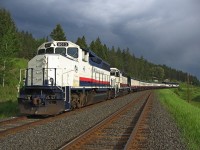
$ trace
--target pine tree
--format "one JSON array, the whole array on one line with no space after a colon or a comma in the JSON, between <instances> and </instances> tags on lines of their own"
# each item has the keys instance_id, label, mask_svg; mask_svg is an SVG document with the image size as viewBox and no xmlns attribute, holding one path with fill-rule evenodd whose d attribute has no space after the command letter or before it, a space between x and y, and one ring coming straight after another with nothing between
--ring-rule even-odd
<instances>
[{"instance_id":1,"label":"pine tree","mask_svg":"<svg viewBox=\"0 0 200 150\"><path fill-rule=\"evenodd\" d=\"M109 52L108 50L108 57L107 61L109 62L112 67L116 67L117 62L116 55L115 48L113 45L112 48Z\"/></svg>"},{"instance_id":2,"label":"pine tree","mask_svg":"<svg viewBox=\"0 0 200 150\"><path fill-rule=\"evenodd\" d=\"M32 35L32 34L26 31L26 32L24 31L20 31L22 32L18 32L18 38L20 42L19 41L20 45L20 50L18 54L19 57L21 57L29 59L33 57L35 55L36 55L37 50L38 46L39 46L43 43L47 41L46 40L45 37L41 39L35 39Z\"/></svg>"},{"instance_id":3,"label":"pine tree","mask_svg":"<svg viewBox=\"0 0 200 150\"><path fill-rule=\"evenodd\" d=\"M156 66L151 69L152 78L155 78L161 81L163 80L164 74L165 73L163 68L160 66Z\"/></svg>"},{"instance_id":4,"label":"pine tree","mask_svg":"<svg viewBox=\"0 0 200 150\"><path fill-rule=\"evenodd\" d=\"M100 38L99 37L94 41L92 41L90 45L90 49L94 52L100 57L104 60L105 60L109 59L107 57L108 53L107 55L108 52L108 49L106 45L104 43L104 46L101 42Z\"/></svg>"},{"instance_id":5,"label":"pine tree","mask_svg":"<svg viewBox=\"0 0 200 150\"><path fill-rule=\"evenodd\" d=\"M81 38L79 37L76 42L76 44L80 46L82 48L87 49L88 48L85 37L84 36Z\"/></svg>"},{"instance_id":6,"label":"pine tree","mask_svg":"<svg viewBox=\"0 0 200 150\"><path fill-rule=\"evenodd\" d=\"M19 50L19 46L17 36L17 30L14 22L11 17L10 13L4 9L0 9L0 44L0 50L1 56L6 57L11 57L16 55L16 54Z\"/></svg>"},{"instance_id":7,"label":"pine tree","mask_svg":"<svg viewBox=\"0 0 200 150\"><path fill-rule=\"evenodd\" d=\"M90 47L89 47L93 52L97 54L97 51L96 46L94 41L93 40L90 44Z\"/></svg>"},{"instance_id":8,"label":"pine tree","mask_svg":"<svg viewBox=\"0 0 200 150\"><path fill-rule=\"evenodd\" d=\"M66 41L67 40L64 32L60 24L57 24L55 29L53 29L53 30L50 35L50 36L53 40L60 41Z\"/></svg>"}]
</instances>

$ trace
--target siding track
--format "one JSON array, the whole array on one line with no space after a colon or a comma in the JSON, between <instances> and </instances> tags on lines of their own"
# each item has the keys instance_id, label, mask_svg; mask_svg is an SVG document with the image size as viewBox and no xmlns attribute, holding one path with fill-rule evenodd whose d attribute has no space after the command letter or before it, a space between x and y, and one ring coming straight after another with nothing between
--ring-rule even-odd
<instances>
[{"instance_id":1,"label":"siding track","mask_svg":"<svg viewBox=\"0 0 200 150\"><path fill-rule=\"evenodd\" d=\"M31 127L40 123L41 119L42 118L29 118L25 116L21 116L23 117L19 117L12 119L11 119L4 121L0 122L0 138L1 138L10 134L12 134L20 131Z\"/></svg>"}]
</instances>

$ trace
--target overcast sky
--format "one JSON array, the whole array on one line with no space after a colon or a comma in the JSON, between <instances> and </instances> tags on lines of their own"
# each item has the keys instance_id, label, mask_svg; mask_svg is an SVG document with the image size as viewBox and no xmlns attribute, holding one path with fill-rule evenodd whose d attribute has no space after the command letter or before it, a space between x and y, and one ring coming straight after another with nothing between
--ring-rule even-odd
<instances>
[{"instance_id":1,"label":"overcast sky","mask_svg":"<svg viewBox=\"0 0 200 150\"><path fill-rule=\"evenodd\" d=\"M127 47L138 57L142 56L149 61L158 64L165 64L176 69L191 73L200 79L200 0L0 0L0 7L6 8L11 14L19 30L23 30L31 32L35 38L39 38L48 36L58 23L62 25L67 37L67 39L75 42L78 36L79 37L85 36L88 43L94 40L98 37L109 47L114 46L126 49Z\"/></svg>"}]
</instances>

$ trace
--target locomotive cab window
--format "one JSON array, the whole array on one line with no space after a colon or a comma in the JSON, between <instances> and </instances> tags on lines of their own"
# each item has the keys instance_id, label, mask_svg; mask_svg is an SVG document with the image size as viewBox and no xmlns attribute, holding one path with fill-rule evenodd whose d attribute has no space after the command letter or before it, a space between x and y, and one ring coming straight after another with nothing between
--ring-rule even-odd
<instances>
[{"instance_id":1,"label":"locomotive cab window","mask_svg":"<svg viewBox=\"0 0 200 150\"><path fill-rule=\"evenodd\" d=\"M111 70L110 74L111 76L115 76L115 72L112 72Z\"/></svg>"},{"instance_id":2,"label":"locomotive cab window","mask_svg":"<svg viewBox=\"0 0 200 150\"><path fill-rule=\"evenodd\" d=\"M38 55L45 54L45 49L39 49L38 51Z\"/></svg>"},{"instance_id":3,"label":"locomotive cab window","mask_svg":"<svg viewBox=\"0 0 200 150\"><path fill-rule=\"evenodd\" d=\"M78 48L74 48L70 47L67 49L67 55L72 56L70 57L78 58Z\"/></svg>"},{"instance_id":4,"label":"locomotive cab window","mask_svg":"<svg viewBox=\"0 0 200 150\"><path fill-rule=\"evenodd\" d=\"M116 77L120 77L120 73L118 72L116 72Z\"/></svg>"},{"instance_id":5,"label":"locomotive cab window","mask_svg":"<svg viewBox=\"0 0 200 150\"><path fill-rule=\"evenodd\" d=\"M59 54L65 56L66 54L66 48L55 48L55 54Z\"/></svg>"},{"instance_id":6,"label":"locomotive cab window","mask_svg":"<svg viewBox=\"0 0 200 150\"><path fill-rule=\"evenodd\" d=\"M46 54L53 54L54 52L54 48L52 47L46 49Z\"/></svg>"}]
</instances>

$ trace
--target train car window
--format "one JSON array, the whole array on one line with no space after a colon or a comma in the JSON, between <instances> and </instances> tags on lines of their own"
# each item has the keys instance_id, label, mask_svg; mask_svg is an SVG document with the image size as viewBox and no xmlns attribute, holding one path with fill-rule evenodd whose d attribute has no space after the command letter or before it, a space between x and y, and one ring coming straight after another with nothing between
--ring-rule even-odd
<instances>
[{"instance_id":1,"label":"train car window","mask_svg":"<svg viewBox=\"0 0 200 150\"><path fill-rule=\"evenodd\" d=\"M65 56L66 54L66 48L55 48L55 54L59 54Z\"/></svg>"},{"instance_id":2,"label":"train car window","mask_svg":"<svg viewBox=\"0 0 200 150\"><path fill-rule=\"evenodd\" d=\"M38 51L38 55L45 54L45 49L39 49Z\"/></svg>"},{"instance_id":3,"label":"train car window","mask_svg":"<svg viewBox=\"0 0 200 150\"><path fill-rule=\"evenodd\" d=\"M115 72L110 72L111 77L112 76L115 76Z\"/></svg>"},{"instance_id":4,"label":"train car window","mask_svg":"<svg viewBox=\"0 0 200 150\"><path fill-rule=\"evenodd\" d=\"M110 70L110 66L107 64L103 62L102 68L109 71Z\"/></svg>"},{"instance_id":5,"label":"train car window","mask_svg":"<svg viewBox=\"0 0 200 150\"><path fill-rule=\"evenodd\" d=\"M54 52L54 48L52 47L46 49L46 54L53 54Z\"/></svg>"},{"instance_id":6,"label":"train car window","mask_svg":"<svg viewBox=\"0 0 200 150\"><path fill-rule=\"evenodd\" d=\"M94 62L98 64L101 64L102 60L96 57L90 57L90 59Z\"/></svg>"},{"instance_id":7,"label":"train car window","mask_svg":"<svg viewBox=\"0 0 200 150\"><path fill-rule=\"evenodd\" d=\"M75 57L73 58L78 58L78 48L73 48L69 47L67 50L67 54L70 56Z\"/></svg>"}]
</instances>

